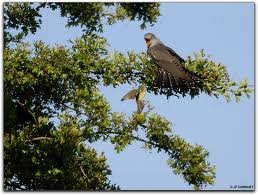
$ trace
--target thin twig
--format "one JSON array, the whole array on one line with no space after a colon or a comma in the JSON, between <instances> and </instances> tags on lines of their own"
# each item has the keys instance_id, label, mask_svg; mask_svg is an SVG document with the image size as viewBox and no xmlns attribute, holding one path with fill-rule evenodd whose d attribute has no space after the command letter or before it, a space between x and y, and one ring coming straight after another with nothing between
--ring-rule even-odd
<instances>
[{"instance_id":1,"label":"thin twig","mask_svg":"<svg viewBox=\"0 0 258 195\"><path fill-rule=\"evenodd\" d=\"M30 139L33 141L42 140L51 140L53 138L47 137L38 137Z\"/></svg>"},{"instance_id":2,"label":"thin twig","mask_svg":"<svg viewBox=\"0 0 258 195\"><path fill-rule=\"evenodd\" d=\"M87 180L88 184L90 182L87 176L84 171L83 167L81 166L80 165L80 169L83 175ZM87 187L87 182L86 185Z\"/></svg>"},{"instance_id":3,"label":"thin twig","mask_svg":"<svg viewBox=\"0 0 258 195\"><path fill-rule=\"evenodd\" d=\"M157 143L150 141L144 139L137 136L131 135L132 138L138 141L146 143L151 145L157 148L162 148L160 149L166 150L164 151L171 155L172 153L164 148L163 146ZM118 135L122 135L122 133L110 131L105 131L105 133L108 133Z\"/></svg>"},{"instance_id":4,"label":"thin twig","mask_svg":"<svg viewBox=\"0 0 258 195\"><path fill-rule=\"evenodd\" d=\"M83 175L87 178L87 175L86 175L82 166L80 166L80 169Z\"/></svg>"},{"instance_id":5,"label":"thin twig","mask_svg":"<svg viewBox=\"0 0 258 195\"><path fill-rule=\"evenodd\" d=\"M26 111L32 116L36 124L38 124L38 122L34 114L22 103L18 100L15 102L17 103Z\"/></svg>"}]
</instances>

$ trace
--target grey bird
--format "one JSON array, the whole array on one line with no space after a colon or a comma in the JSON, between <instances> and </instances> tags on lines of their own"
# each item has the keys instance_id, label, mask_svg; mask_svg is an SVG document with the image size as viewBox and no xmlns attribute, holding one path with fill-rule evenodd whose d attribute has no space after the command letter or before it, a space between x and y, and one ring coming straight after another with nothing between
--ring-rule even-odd
<instances>
[{"instance_id":1,"label":"grey bird","mask_svg":"<svg viewBox=\"0 0 258 195\"><path fill-rule=\"evenodd\" d=\"M143 100L145 96L146 92L146 86L143 84L139 86L138 89L134 89L128 92L121 100L122 101L130 99L135 99L137 104L138 113L141 113L144 107L144 100Z\"/></svg>"},{"instance_id":2,"label":"grey bird","mask_svg":"<svg viewBox=\"0 0 258 195\"><path fill-rule=\"evenodd\" d=\"M182 65L185 61L172 49L164 45L155 35L151 33L147 33L144 37L148 48L147 53L151 58L154 63L158 66L158 72L156 77L154 81L154 86L162 88L172 88L176 92L188 92L191 88L195 88L200 86L200 82L198 78L192 73L186 70Z\"/></svg>"}]
</instances>

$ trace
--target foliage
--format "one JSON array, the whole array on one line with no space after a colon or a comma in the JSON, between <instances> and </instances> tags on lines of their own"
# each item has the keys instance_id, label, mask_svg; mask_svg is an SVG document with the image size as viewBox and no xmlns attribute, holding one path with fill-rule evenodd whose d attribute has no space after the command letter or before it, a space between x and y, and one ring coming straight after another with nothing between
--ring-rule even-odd
<instances>
[{"instance_id":1,"label":"foliage","mask_svg":"<svg viewBox=\"0 0 258 195\"><path fill-rule=\"evenodd\" d=\"M37 9L32 7L32 3L27 2L25 3L4 3L4 13L3 17L4 21L4 40L5 44L9 43L10 42L17 41L21 40L23 36L26 36L30 32L34 34L36 31L38 27L39 29L41 22L40 15ZM12 30L17 30L18 32L15 36L9 31Z\"/></svg>"},{"instance_id":2,"label":"foliage","mask_svg":"<svg viewBox=\"0 0 258 195\"><path fill-rule=\"evenodd\" d=\"M119 20L129 19L136 20L136 16L144 24L154 22L159 14L159 4L137 4L140 10L136 11L125 8L121 9L124 3L4 3L4 40L5 44L4 53L4 133L4 190L115 190L120 188L108 181L111 171L106 164L106 160L102 153L100 157L94 150L86 146L86 141L93 141L98 138L92 135L92 129L96 128L91 121L84 121L82 130L81 122L76 120L82 115L71 114L67 109L70 105L77 112L84 107L88 114L88 120L96 118L100 115L105 117L109 107L107 103L102 104L103 97L97 94L97 74L91 73L91 68L95 62L101 63L103 52L106 52L105 44L94 43L95 35L89 36L86 44L92 44L91 49L84 48L83 41L78 40L71 51L61 46L50 48L42 42L35 42L34 49L29 49L29 45L21 40L30 33L35 33L40 26L41 22L40 10L45 7L60 10L61 15L68 18L68 26L81 25L86 32L101 32L105 21L111 24ZM95 121L94 124L104 127L103 123ZM97 110L92 112L93 104ZM73 56L69 52L76 52ZM121 11L110 12L118 9ZM97 55L92 59L92 54ZM80 64L87 61L88 63Z\"/></svg>"},{"instance_id":3,"label":"foliage","mask_svg":"<svg viewBox=\"0 0 258 195\"><path fill-rule=\"evenodd\" d=\"M44 136L39 136L38 134L45 128L47 129L52 125L47 118L38 117L38 125L24 126L23 129L14 136L10 142L6 140L5 143L5 156L4 160L5 164L4 168L5 186L6 190L80 190L84 189L91 190L112 190L119 189L116 185L111 185L107 178L111 173L111 171L106 164L106 158L102 155L98 156L95 150L87 147L83 143L79 124L74 117L65 114L60 117L60 125L56 128L52 127L50 131Z\"/></svg>"},{"instance_id":4,"label":"foliage","mask_svg":"<svg viewBox=\"0 0 258 195\"><path fill-rule=\"evenodd\" d=\"M127 19L131 21L137 20L142 22L140 26L142 29L146 28L146 24L152 24L156 22L157 18L160 14L159 9L159 3L124 3L120 2L114 3L93 3L95 2L87 3L31 3L4 3L4 36L5 44L16 41L20 41L24 36L28 35L29 32L34 34L38 28L40 28L41 21L41 17L40 10L43 8L49 8L53 10L59 10L62 17L66 17L68 19L67 24L68 27L72 26L76 26L80 25L84 31L89 32L103 32L103 25L108 24L110 25L123 20ZM22 31L15 35L11 34L11 30L17 30Z\"/></svg>"},{"instance_id":5,"label":"foliage","mask_svg":"<svg viewBox=\"0 0 258 195\"><path fill-rule=\"evenodd\" d=\"M156 20L159 15L159 3L122 3L120 2L116 3L87 3L83 4L79 3L46 3L41 6L46 6L55 9L59 8L61 11L61 16L68 18L67 26L76 26L81 25L88 32L98 31L103 32L103 25L102 20L105 19L109 25L116 23L118 21L122 21L126 19L133 21L137 19L138 21L142 21L142 24L139 26L143 29L146 28L147 23L153 24Z\"/></svg>"},{"instance_id":6,"label":"foliage","mask_svg":"<svg viewBox=\"0 0 258 195\"><path fill-rule=\"evenodd\" d=\"M230 100L230 94L234 95L235 97L236 102L238 102L239 101L241 96L246 95L249 99L251 92L252 94L252 89L250 89L248 83L248 79L245 79L238 84L236 82L229 78L229 75L226 69L226 66L221 64L217 64L214 62L209 60L209 56L207 58L203 50L201 50L198 54L194 53L195 60L194 58L194 60L189 56L186 61L185 65L186 69L187 69L192 72L197 73L202 76L202 80L204 81L202 90L206 93L217 98L221 95L225 97L227 102L231 101Z\"/></svg>"},{"instance_id":7,"label":"foliage","mask_svg":"<svg viewBox=\"0 0 258 195\"><path fill-rule=\"evenodd\" d=\"M68 18L68 26L81 25L85 32L83 36L71 42L72 46L68 48L61 45L51 47L38 40L32 45L25 43L21 39L11 47L6 44L4 50L4 102L5 106L4 129L5 134L4 145L4 184L6 190L107 190L120 189L115 185L111 184L107 177L112 173L106 164L105 156L97 154L95 150L88 147L86 143L100 140L109 141L113 144L116 151L120 152L135 141L143 142L145 148L165 152L168 156L168 164L175 174L180 174L191 185L196 189L200 189L215 182L215 167L210 165L208 158L209 153L201 145L191 145L177 135L173 135L171 124L168 120L161 116L152 112L150 107L142 114L133 113L132 117L127 117L122 113L112 112L111 107L99 90L99 85L118 87L123 84L138 84L145 83L149 92L169 97L172 95L183 96L187 94L174 94L173 91L154 88L152 83L157 67L152 64L145 53L139 53L129 52L125 55L116 51L109 54L107 40L95 32L102 32L104 23L112 24L120 20L140 20L142 29L148 23L153 24L159 14L159 3L43 3L39 4L23 3L4 3L5 24L5 43L11 43L18 40L8 31L12 29L19 29L25 35L30 32L35 33L40 23L39 9L49 7L54 10L59 9L62 16ZM193 93L189 90L189 94L192 98L202 92L217 97L219 93L227 98L230 92L237 97L251 93L246 80L238 85L229 79L224 65L216 64L205 57L203 50L193 58L189 57L186 61L185 68L194 73L202 75L203 87ZM26 19L14 19L20 14L24 14ZM138 131L145 132L144 136L138 136Z\"/></svg>"},{"instance_id":8,"label":"foliage","mask_svg":"<svg viewBox=\"0 0 258 195\"><path fill-rule=\"evenodd\" d=\"M171 123L167 120L159 115L155 114L150 114L150 110L142 114L134 113L131 118L127 119L117 113L112 114L117 118L113 128L109 129L111 130L106 133L115 135L111 139L111 143L115 144L115 148L117 152L121 152L126 146L132 143L132 141L140 141L144 143L144 148L149 149L155 149L159 152L164 151L168 156L168 165L172 168L174 173L182 175L185 180L189 185L193 185L195 189L201 189L206 186L214 184L215 174L215 167L210 165L207 161L209 154L202 146L198 145L192 145L188 143L183 139L176 135L171 134L172 130L171 127ZM145 132L145 139L137 136L137 131L141 130ZM123 121L127 121L127 125L126 123L118 124Z\"/></svg>"},{"instance_id":9,"label":"foliage","mask_svg":"<svg viewBox=\"0 0 258 195\"><path fill-rule=\"evenodd\" d=\"M194 89L189 89L188 93L182 93L173 91L173 89L169 88L158 88L153 86L153 78L155 78L157 66L151 62L148 57L144 52L137 54L133 52L128 52L128 55L126 56L118 52L114 52L112 61L119 66L117 68L112 74L122 74L125 81L120 82L122 83L126 82L130 84L131 83L137 84L138 83L145 83L147 87L148 92L153 93L157 95L164 95L168 98L171 96L175 96L179 97L180 95L183 97L189 94L193 98L203 93L213 96L217 98L221 95L225 97L228 103L231 99L231 95L234 95L237 103L239 101L241 96L245 95L249 98L253 90L250 88L248 79L244 79L244 80L238 83L230 79L225 65L217 64L209 59L206 55L202 49L199 53L194 53L194 59L190 56L188 56L183 65L186 70L194 75L199 79L202 84L200 88Z\"/></svg>"},{"instance_id":10,"label":"foliage","mask_svg":"<svg viewBox=\"0 0 258 195\"><path fill-rule=\"evenodd\" d=\"M75 111L68 116L80 117L80 121L73 123L78 127L79 140L93 142L100 139L109 140L113 144L117 152L121 152L126 146L134 141L142 141L149 149L153 147L166 152L169 156L169 165L178 173L182 174L187 182L199 188L204 185L213 183L214 175L214 168L206 162L208 154L206 150L199 146L192 146L179 137L167 133L171 131L170 122L156 114L151 114L149 110L142 115L134 114L132 118L126 118L123 114L110 112L111 108L105 99L98 91L98 84L111 85L115 87L121 84L131 82L137 82L138 77L131 74L132 68L124 65L123 60L128 62L129 58L120 54L109 55L106 49L107 44L104 39L94 34L89 34L81 39L77 39L70 49L62 46L49 47L41 42L36 42L33 49L30 49L29 45L20 43L16 48L10 48L5 50L4 57L4 65L5 71L4 78L5 88L11 96L13 101L19 102L24 98L24 103L38 120L53 118L68 110ZM45 136L52 138L53 135L49 132L47 127L42 126L32 134L25 135L31 140L36 137ZM146 135L146 139L138 137L134 134L140 130L145 131ZM199 170L196 175L192 175L191 170ZM27 126L20 125L24 134ZM189 156L194 150L196 155ZM40 123L33 121L32 117L31 123ZM183 160L187 154L189 158ZM49 144L49 140L43 142ZM201 162L202 166L198 167Z\"/></svg>"}]
</instances>

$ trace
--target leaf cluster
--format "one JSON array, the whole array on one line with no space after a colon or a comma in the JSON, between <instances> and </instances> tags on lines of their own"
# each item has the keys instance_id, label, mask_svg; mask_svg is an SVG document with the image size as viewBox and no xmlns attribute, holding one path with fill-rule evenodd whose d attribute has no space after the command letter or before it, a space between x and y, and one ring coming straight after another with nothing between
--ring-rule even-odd
<instances>
[{"instance_id":1,"label":"leaf cluster","mask_svg":"<svg viewBox=\"0 0 258 195\"><path fill-rule=\"evenodd\" d=\"M188 95L192 98L201 94L201 93L205 93L211 96L218 98L220 95L225 97L228 103L231 99L232 94L235 98L236 102L239 102L240 98L245 95L249 98L253 91L250 87L247 77L238 83L234 81L230 78L225 65L216 63L209 59L209 56L206 55L202 49L199 53L194 53L194 57L188 56L183 66L188 73L193 75L199 80L200 84L198 88L189 88L188 91L176 91L171 88L160 88L153 86L153 82L155 78L157 71L158 66L154 64L144 52L137 54L133 52L128 52L127 56L120 53L114 53L114 57L113 59L119 65L117 66L121 65L125 67L117 67L118 71L122 71L120 74L125 78L127 83L145 83L148 91L157 95L165 95L168 99L170 96L183 97ZM119 58L119 60L115 60L115 59Z\"/></svg>"},{"instance_id":2,"label":"leaf cluster","mask_svg":"<svg viewBox=\"0 0 258 195\"><path fill-rule=\"evenodd\" d=\"M242 81L238 83L234 81L230 78L225 65L221 64L217 64L209 59L204 52L202 49L199 53L194 53L194 59L189 55L184 65L187 70L193 73L197 74L202 82L202 86L200 90L211 96L218 98L220 94L225 97L228 103L231 99L231 95L235 96L236 102L239 102L241 96L245 95L249 98L253 90L249 87L248 82L246 78ZM192 97L196 94L190 94Z\"/></svg>"},{"instance_id":3,"label":"leaf cluster","mask_svg":"<svg viewBox=\"0 0 258 195\"><path fill-rule=\"evenodd\" d=\"M150 109L142 114L133 113L132 117L127 117L120 113L112 113L110 119L110 126L108 126L102 130L97 129L93 134L102 135L102 140L109 140L114 145L114 149L118 152L122 151L129 145L136 141L142 142L145 149L151 150L155 149L159 152L165 152L168 156L168 164L172 169L174 174L181 175L189 185L193 185L195 189L199 190L209 185L213 185L215 177L215 167L210 165L207 159L209 155L208 151L203 148L203 146L197 145L191 145L182 138L177 135L172 135L171 123L163 117L159 115L150 113ZM139 132L144 132L145 135L139 136Z\"/></svg>"},{"instance_id":4,"label":"leaf cluster","mask_svg":"<svg viewBox=\"0 0 258 195\"><path fill-rule=\"evenodd\" d=\"M98 155L95 150L88 147L83 143L80 128L80 126L74 118L68 115L64 114L60 116L60 124L56 127L48 128L48 133L43 136L39 136L38 131L41 131L44 126L49 125L48 118L39 117L38 120L40 126L25 126L22 131L13 136L11 142L6 140L5 143L4 164L4 184L6 190L92 190L116 190L120 188L115 185L111 184L108 177L111 173L111 171L106 163L106 159L103 154Z\"/></svg>"},{"instance_id":5,"label":"leaf cluster","mask_svg":"<svg viewBox=\"0 0 258 195\"><path fill-rule=\"evenodd\" d=\"M164 118L155 114L150 114L150 110L141 114L134 113L131 117L127 118L124 114L112 112L110 106L98 89L99 84L116 87L126 83L133 84L146 83L149 91L155 92L152 83L156 68L144 53L137 54L129 51L126 55L116 52L109 54L107 48L108 44L105 39L95 34L89 33L79 39L75 40L70 48L59 46L50 47L42 42L35 42L32 49L28 44L20 43L14 48L6 48L4 52L4 87L12 102L21 102L30 117L30 128L40 128L41 132L37 131L26 137L49 136L52 141L54 132L59 132L63 127L72 132L76 135L70 135L67 131L68 138L63 138L58 135L61 141L75 136L82 142L86 141L93 142L100 140L109 141L113 144L116 151L121 152L134 141L139 141L143 143L145 148L152 149L156 148L158 152L162 151L168 154L168 163L175 173L182 175L186 182L193 185L196 189L200 189L209 184L213 184L215 177L214 167L207 162L208 152L200 145L191 145L178 136L171 134L171 123ZM203 91L210 94L216 94L221 86L231 86L225 67L203 58L204 54L202 56L196 55L195 60L189 57L185 64L185 69L203 75L202 79L208 84L213 86L209 89L204 87ZM48 129L54 129L53 125L43 126L38 125L48 119L55 118L63 114L67 114L66 119L60 119L62 126L56 127L56 130L48 131ZM21 120L20 131L23 135L28 125L25 120ZM239 88L245 89L247 82L239 83ZM145 132L144 136L137 135L139 131ZM43 140L44 143L51 143L50 140ZM73 127L69 122L73 117ZM77 147L71 144L71 148Z\"/></svg>"},{"instance_id":6,"label":"leaf cluster","mask_svg":"<svg viewBox=\"0 0 258 195\"><path fill-rule=\"evenodd\" d=\"M189 185L193 185L195 189L200 189L215 182L215 169L207 160L209 154L201 145L192 145L176 135L172 134L171 123L163 117L151 112L151 106L142 114L134 113L129 117L122 113L112 112L109 103L99 90L99 85L118 87L123 84L145 84L149 93L170 96L189 95L193 98L203 92L216 97L223 94L229 102L232 93L236 98L236 102L245 93L248 97L252 91L249 88L247 79L238 84L230 79L224 65L213 63L202 51L192 57L188 57L184 65L186 70L198 76L202 83L199 89L181 94L169 89L162 89L156 88L152 85L157 69L145 53L128 52L126 55L116 51L112 53L108 53L108 44L106 39L95 33L103 31L103 25L126 20L132 21L137 20L141 21L141 28L145 28L147 23L153 25L159 15L159 3L121 3L4 3L4 39L6 44L4 50L4 102L5 106L4 127L4 184L6 190L111 190L120 189L115 185L111 184L108 177L112 172L107 165L104 155L98 155L94 149L87 147L86 142L92 143L99 140L108 141L113 144L116 151L121 152L129 145L136 141L142 142L144 148L157 150L157 152L165 152L168 156L168 164L175 174L180 174ZM68 18L67 26L81 26L85 33L82 37L71 42L70 48L61 45L49 46L38 40L32 45L22 42L22 38L29 33L35 33L41 23L40 9L49 8L53 10L60 10L61 16ZM18 34L11 33L12 30L17 30ZM11 47L7 44L17 42Z\"/></svg>"},{"instance_id":7,"label":"leaf cluster","mask_svg":"<svg viewBox=\"0 0 258 195\"><path fill-rule=\"evenodd\" d=\"M21 40L24 36L28 35L28 33L32 33L34 34L38 28L39 28L42 21L41 20L41 16L38 9L31 3L27 2L23 3L16 3L6 2L3 7L4 11L3 17L4 21L4 40L5 44L12 42ZM10 30L15 31L19 32L15 35L13 35Z\"/></svg>"},{"instance_id":8,"label":"leaf cluster","mask_svg":"<svg viewBox=\"0 0 258 195\"><path fill-rule=\"evenodd\" d=\"M28 44L20 43L14 48L6 48L4 55L4 83L5 91L12 103L21 105L24 113L31 117L28 123L20 119L21 124L12 127L16 130L6 142L11 144L18 144L18 140L22 138L23 145L17 146L15 153L20 154L23 150L28 152L31 143L36 144L33 148L39 150L39 145L44 144L45 148L40 148L40 153L63 150L59 156L62 162L67 158L66 164L70 167L72 172L78 169L72 160L75 154L82 155L78 150L85 141L92 142L100 140L110 141L114 145L116 152L121 152L127 146L135 141L143 142L145 147L154 148L169 154L169 159L176 161L172 169L179 170L189 184L200 186L213 183L212 169L206 161L206 156L202 154L204 150L197 150L196 155L182 162L182 158L187 152L191 154L195 147L188 144L186 148L180 148L183 141L176 136L168 135L171 131L170 122L158 115L152 114L148 111L142 114L134 113L132 117L127 117L121 113L111 112L111 108L108 102L101 94L98 89L99 84L116 87L124 83L136 83L145 78L143 74L138 74L142 67L142 61L147 59L141 54L141 60L136 61L136 54L123 55L117 52L113 54L108 53L106 40L94 34L90 34L74 41L71 49L60 46L51 47L41 42L35 42L32 49ZM30 185L24 181L33 180L35 185L27 188L33 188L52 189L51 185L44 184L40 185L49 173L53 178L48 179L49 181L56 180L56 177L66 178L65 173L70 172L64 167L54 166L51 159L45 161L52 167L42 172L43 167L38 167L34 174L28 176L26 180L20 179L24 173L21 166L21 173L15 176L24 187ZM190 177L186 167L196 169L196 164L189 162L195 158L202 163L200 170L194 177ZM56 186L63 186L67 189L79 189L73 182L70 187L69 184L49 182ZM14 178L13 171L6 178L7 189L12 188L10 183ZM7 143L5 162L13 165ZM46 137L51 139L28 141L38 137ZM58 120L61 125L56 126L48 121ZM140 130L146 132L144 137L137 136ZM77 179L84 181L83 176L75 175ZM43 157L35 156L34 162ZM92 189L87 187L79 185L84 189ZM34 166L41 166L42 161ZM67 142L65 148L60 147ZM6 170L14 170L7 166ZM64 118L59 117L66 113ZM133 62L135 68L131 69ZM144 74L149 70L145 68ZM207 167L211 170L205 172ZM34 152L29 152L32 157Z\"/></svg>"},{"instance_id":9,"label":"leaf cluster","mask_svg":"<svg viewBox=\"0 0 258 195\"><path fill-rule=\"evenodd\" d=\"M127 19L131 21L137 20L142 22L140 25L141 29L145 29L147 24L153 25L157 20L157 18L160 14L159 9L160 3L124 3L120 2L114 3L89 2L85 3L13 3L9 2L4 4L4 40L6 45L12 42L18 42L29 33L35 34L36 30L40 27L42 21L40 11L44 8L48 8L54 11L60 11L61 16L67 18L67 27L76 26L81 26L82 30L86 32L103 32L103 27L106 23L110 25L123 20ZM11 30L17 30L18 32L15 36Z\"/></svg>"}]
</instances>

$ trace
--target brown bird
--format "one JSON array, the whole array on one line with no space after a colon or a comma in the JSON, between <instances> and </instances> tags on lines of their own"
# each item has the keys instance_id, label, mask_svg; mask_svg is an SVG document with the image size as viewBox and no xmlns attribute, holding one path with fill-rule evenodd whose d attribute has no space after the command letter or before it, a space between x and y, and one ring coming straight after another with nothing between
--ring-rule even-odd
<instances>
[{"instance_id":1,"label":"brown bird","mask_svg":"<svg viewBox=\"0 0 258 195\"><path fill-rule=\"evenodd\" d=\"M185 61L173 50L162 43L155 35L151 33L147 33L144 37L148 48L147 53L151 58L154 63L158 66L158 72L156 77L154 81L154 86L161 88L170 88L177 93L187 93L188 91L198 89L200 86L200 79L195 75L186 70L182 65Z\"/></svg>"},{"instance_id":2,"label":"brown bird","mask_svg":"<svg viewBox=\"0 0 258 195\"><path fill-rule=\"evenodd\" d=\"M128 92L121 100L122 101L130 99L136 99L137 106L138 110L138 113L141 113L144 107L144 100L143 100L145 96L146 92L146 86L143 84L139 86L138 89L134 89Z\"/></svg>"}]
</instances>

